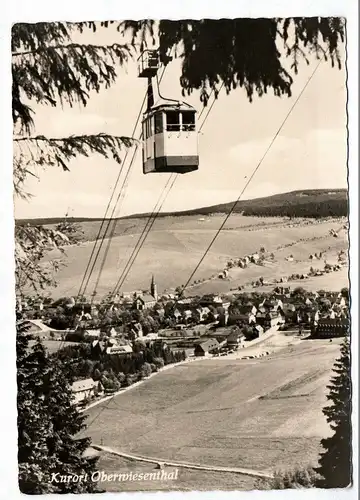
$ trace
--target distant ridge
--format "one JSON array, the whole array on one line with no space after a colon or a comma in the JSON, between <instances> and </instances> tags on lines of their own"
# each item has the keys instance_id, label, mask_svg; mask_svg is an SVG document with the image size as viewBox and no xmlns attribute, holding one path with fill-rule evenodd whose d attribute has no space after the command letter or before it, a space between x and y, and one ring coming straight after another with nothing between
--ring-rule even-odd
<instances>
[{"instance_id":1,"label":"distant ridge","mask_svg":"<svg viewBox=\"0 0 360 500\"><path fill-rule=\"evenodd\" d=\"M313 217L348 216L348 194L346 189L318 189L316 190L300 190L264 197L241 201L238 202L233 212L236 213L243 213L244 216L266 216ZM235 201L221 204L182 211L172 212L161 212L157 217L169 217L199 215L209 215L217 213L226 213L230 211ZM59 217L55 218L16 219L16 224L21 225L27 224L36 225L47 225L58 224L64 221L64 217ZM94 218L78 217L65 219L68 221L78 223L102 221L101 217ZM149 217L150 213L140 213L118 218L123 220Z\"/></svg>"}]
</instances>

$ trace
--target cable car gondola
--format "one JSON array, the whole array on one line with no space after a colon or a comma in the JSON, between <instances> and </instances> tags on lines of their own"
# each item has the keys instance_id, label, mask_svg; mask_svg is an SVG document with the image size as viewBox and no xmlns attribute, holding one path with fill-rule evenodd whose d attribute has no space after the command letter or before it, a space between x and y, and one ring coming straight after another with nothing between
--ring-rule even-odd
<instances>
[{"instance_id":1,"label":"cable car gondola","mask_svg":"<svg viewBox=\"0 0 360 500\"><path fill-rule=\"evenodd\" d=\"M143 173L186 173L197 170L199 165L198 144L198 134L196 124L196 110L190 105L181 101L163 98L160 94L157 74L159 67L159 56L157 51L151 50L145 50L139 58L139 78L148 78L147 103L147 109L143 115L142 126L143 150Z\"/></svg>"}]
</instances>

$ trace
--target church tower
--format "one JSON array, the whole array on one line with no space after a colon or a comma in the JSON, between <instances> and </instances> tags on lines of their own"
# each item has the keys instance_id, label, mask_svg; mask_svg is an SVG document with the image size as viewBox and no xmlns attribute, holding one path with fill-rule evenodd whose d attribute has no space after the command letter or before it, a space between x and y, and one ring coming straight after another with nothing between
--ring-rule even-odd
<instances>
[{"instance_id":1,"label":"church tower","mask_svg":"<svg viewBox=\"0 0 360 500\"><path fill-rule=\"evenodd\" d=\"M154 277L152 274L152 277L150 289L150 294L154 297L156 301L158 300L157 287L155 283Z\"/></svg>"}]
</instances>

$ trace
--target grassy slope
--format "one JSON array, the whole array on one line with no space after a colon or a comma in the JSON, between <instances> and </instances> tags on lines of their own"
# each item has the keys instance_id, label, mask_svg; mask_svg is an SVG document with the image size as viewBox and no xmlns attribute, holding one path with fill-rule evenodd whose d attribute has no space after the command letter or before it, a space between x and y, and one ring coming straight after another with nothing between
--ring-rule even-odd
<instances>
[{"instance_id":1,"label":"grassy slope","mask_svg":"<svg viewBox=\"0 0 360 500\"><path fill-rule=\"evenodd\" d=\"M285 468L316 463L320 449L320 439L328 434L329 430L321 410L325 401L326 387L334 361L339 352L339 342L331 344L325 341L304 341L300 344L270 357L258 360L234 361L211 360L183 365L159 374L140 386L114 399L99 415L100 407L89 410L90 420L98 413L98 417L88 432L96 444L102 439L103 444L126 451L161 458L174 459L196 463L263 469Z\"/></svg>"}]
</instances>

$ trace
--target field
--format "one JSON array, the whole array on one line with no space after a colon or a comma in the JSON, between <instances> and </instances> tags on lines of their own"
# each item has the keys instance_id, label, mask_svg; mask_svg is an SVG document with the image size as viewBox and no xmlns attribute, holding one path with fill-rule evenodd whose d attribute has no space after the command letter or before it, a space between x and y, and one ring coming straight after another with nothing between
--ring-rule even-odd
<instances>
[{"instance_id":1,"label":"field","mask_svg":"<svg viewBox=\"0 0 360 500\"><path fill-rule=\"evenodd\" d=\"M237 474L220 472L215 472L195 470L179 469L178 478L176 481L157 481L125 482L121 483L104 481L99 484L99 486L109 492L132 491L167 491L180 490L187 491L206 490L210 491L223 490L252 490L256 484L256 478ZM159 472L153 467L143 463L138 463L109 454L104 453L100 458L98 465L98 471L104 471L108 474L115 473L138 472Z\"/></svg>"},{"instance_id":2,"label":"field","mask_svg":"<svg viewBox=\"0 0 360 500\"><path fill-rule=\"evenodd\" d=\"M95 444L102 444L125 452L163 459L228 467L242 467L266 471L316 463L321 449L320 440L329 434L330 430L321 411L326 401L326 389L333 363L339 352L339 341L303 340L290 338L284 343L285 334L278 332L278 346L269 357L248 360L214 359L197 361L175 367L159 374L133 389L104 404L88 410L89 420L96 419L87 431ZM267 342L276 346L276 336ZM202 479L198 477L198 487L202 486Z\"/></svg>"},{"instance_id":3,"label":"field","mask_svg":"<svg viewBox=\"0 0 360 500\"><path fill-rule=\"evenodd\" d=\"M325 259L330 263L335 263L339 251L348 249L347 232L343 229L344 219L315 221L307 219L295 219L250 217L234 214L229 220L203 261L192 281L203 280L189 289L189 294L196 294L228 292L232 289L243 286L262 275L266 280L297 273L308 273L311 266L323 268L324 260L313 263L308 259L311 253L326 251ZM224 219L225 214L215 214L207 217L189 216L164 217L157 219L120 291L128 291L148 288L153 273L160 293L171 290L187 281ZM97 289L98 296L102 296L113 289L138 241L146 221L142 218L120 220L110 246ZM57 260L63 264L57 275L58 287L50 291L54 297L69 295L77 293L94 245L94 241L87 241L66 249L66 257L54 251L50 253L47 259ZM216 277L231 258L239 258L257 251L264 246L268 252L274 252L275 261L264 267L253 265L243 270L237 268L232 270L228 279L222 281ZM315 279L307 285L312 289L339 289L343 286L347 286L347 272L344 268L341 272ZM94 239L98 231L100 222L85 222L81 225L88 240ZM87 290L89 296L93 291L100 267L100 262L107 244L106 239L101 250L99 262L95 266ZM339 237L335 238L328 233L332 229L339 230ZM291 253L294 257L294 262L289 262L285 260Z\"/></svg>"}]
</instances>

